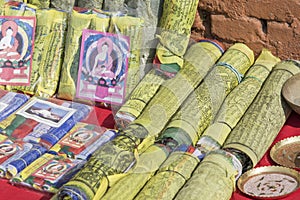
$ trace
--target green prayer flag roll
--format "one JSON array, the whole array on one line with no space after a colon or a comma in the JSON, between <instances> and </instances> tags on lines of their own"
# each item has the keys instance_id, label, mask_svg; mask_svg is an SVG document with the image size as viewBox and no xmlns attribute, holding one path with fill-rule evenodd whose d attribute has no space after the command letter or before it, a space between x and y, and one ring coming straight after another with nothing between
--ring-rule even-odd
<instances>
[{"instance_id":1,"label":"green prayer flag roll","mask_svg":"<svg viewBox=\"0 0 300 200\"><path fill-rule=\"evenodd\" d=\"M165 0L164 3L162 16L160 22L160 28L159 43L156 51L156 55L161 64L160 69L167 72L176 74L183 65L183 55L185 54L189 41L191 32L191 28L193 24L199 0ZM165 67L167 65L170 67Z\"/></svg>"},{"instance_id":2,"label":"green prayer flag roll","mask_svg":"<svg viewBox=\"0 0 300 200\"><path fill-rule=\"evenodd\" d=\"M198 165L199 159L191 154L184 152L178 151L174 151L162 165L154 177L152 177L138 194L135 199L137 200L150 199L154 199L152 200L158 199L162 200L163 199L173 199L177 193L180 188L184 185L185 181L189 179L192 173L194 168Z\"/></svg>"},{"instance_id":3,"label":"green prayer flag roll","mask_svg":"<svg viewBox=\"0 0 300 200\"><path fill-rule=\"evenodd\" d=\"M280 62L280 59L272 55L271 51L264 49L256 60L253 66L249 70L243 80L226 98L218 112L218 113L214 120L214 123L207 128L198 142L198 147L203 148L213 149L214 147L209 145L209 140L212 139L213 140L213 144L217 143L216 149L221 147L224 143L227 137L242 117L257 95L261 88L263 84L269 75L276 63Z\"/></svg>"},{"instance_id":4,"label":"green prayer flag roll","mask_svg":"<svg viewBox=\"0 0 300 200\"><path fill-rule=\"evenodd\" d=\"M165 146L161 145L152 145L144 152L140 156L137 161L136 165L130 170L126 176L121 179L110 188L102 198L104 200L119 199L126 200L130 200L134 198L139 192L143 187L148 180L152 177L159 167L168 156L168 152Z\"/></svg>"},{"instance_id":5,"label":"green prayer flag roll","mask_svg":"<svg viewBox=\"0 0 300 200\"><path fill-rule=\"evenodd\" d=\"M239 79L243 76L253 63L254 57L253 51L245 45L240 43L237 43L229 48L216 64L212 71L207 75L203 81L186 100L178 111L172 118L165 129L179 129L183 130L193 143L194 145L203 132L212 121L227 95L233 89L239 84ZM169 133L165 137L163 132L161 138L168 137L172 137Z\"/></svg>"},{"instance_id":6,"label":"green prayer flag roll","mask_svg":"<svg viewBox=\"0 0 300 200\"><path fill-rule=\"evenodd\" d=\"M279 132L291 112L290 108L283 99L281 95L281 89L286 80L296 73L300 72L299 63L291 61L282 61L276 65L271 74L268 78L261 91L245 114L244 116L231 133L225 142L223 148L228 149L236 149L246 154L251 159L252 167L255 166L265 153Z\"/></svg>"}]
</instances>

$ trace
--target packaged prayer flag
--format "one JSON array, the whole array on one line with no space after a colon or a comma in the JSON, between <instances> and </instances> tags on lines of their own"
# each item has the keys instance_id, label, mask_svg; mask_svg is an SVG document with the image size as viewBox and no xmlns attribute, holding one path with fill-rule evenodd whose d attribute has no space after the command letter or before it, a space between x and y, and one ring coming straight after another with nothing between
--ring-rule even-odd
<instances>
[{"instance_id":1,"label":"packaged prayer flag","mask_svg":"<svg viewBox=\"0 0 300 200\"><path fill-rule=\"evenodd\" d=\"M12 183L17 184L28 186L41 191L45 191L54 193L65 183L84 165L85 161L72 159L50 154L45 154L39 158L22 171L16 177L11 180Z\"/></svg>"},{"instance_id":2,"label":"packaged prayer flag","mask_svg":"<svg viewBox=\"0 0 300 200\"><path fill-rule=\"evenodd\" d=\"M102 145L112 139L116 136L116 131L111 130L107 130L106 128L90 124L83 123L79 122L56 144L49 150L49 153L55 154L66 157L66 158L79 159L87 160L92 153Z\"/></svg>"}]
</instances>

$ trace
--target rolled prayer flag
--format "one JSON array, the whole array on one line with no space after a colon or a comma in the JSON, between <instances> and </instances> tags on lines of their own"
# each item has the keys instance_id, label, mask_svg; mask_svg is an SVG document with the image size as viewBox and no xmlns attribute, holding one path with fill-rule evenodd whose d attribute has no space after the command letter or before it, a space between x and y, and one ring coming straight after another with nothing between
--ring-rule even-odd
<instances>
[{"instance_id":1,"label":"rolled prayer flag","mask_svg":"<svg viewBox=\"0 0 300 200\"><path fill-rule=\"evenodd\" d=\"M153 67L153 63L155 52L158 42L156 35L159 30L158 24L162 14L163 0L150 0L146 1L142 0L127 0L126 3L127 14L131 16L135 16L140 18L144 20L144 24L142 41L140 70L142 78L150 69L154 68Z\"/></svg>"},{"instance_id":2,"label":"rolled prayer flag","mask_svg":"<svg viewBox=\"0 0 300 200\"><path fill-rule=\"evenodd\" d=\"M168 156L169 152L165 146L159 144L150 146L147 150L140 155L135 165L126 175L126 176L121 179L117 182L111 187L109 189L101 199L105 200L116 199L129 200L133 199L139 192L150 178L155 174L159 167Z\"/></svg>"},{"instance_id":3,"label":"rolled prayer flag","mask_svg":"<svg viewBox=\"0 0 300 200\"><path fill-rule=\"evenodd\" d=\"M199 161L197 157L190 153L178 150L179 151L175 150L162 165L157 172L147 183L135 198L136 200L151 199L155 200L156 199L173 199L177 193L180 188L184 185L185 181L189 179L192 173L194 168L198 165Z\"/></svg>"},{"instance_id":4,"label":"rolled prayer flag","mask_svg":"<svg viewBox=\"0 0 300 200\"><path fill-rule=\"evenodd\" d=\"M204 132L197 143L197 148L199 148L203 154L203 158L206 152L215 149L219 149L224 143L227 137L242 117L257 95L261 88L263 84L269 75L276 63L280 62L280 59L272 55L270 51L264 49L256 60L253 66L249 70L243 80L226 98L218 112L217 116L214 119L214 121Z\"/></svg>"},{"instance_id":5,"label":"rolled prayer flag","mask_svg":"<svg viewBox=\"0 0 300 200\"><path fill-rule=\"evenodd\" d=\"M227 95L240 83L243 76L253 63L254 59L254 55L251 49L250 49L245 45L240 43L236 43L229 48L219 60L203 81L186 100L178 111L171 119L166 127L166 130L161 134L160 139L164 141L164 138L172 138L176 141L179 135L175 132L180 132L182 136L185 135L190 143L185 143L185 145L195 144L203 132L212 121Z\"/></svg>"},{"instance_id":6,"label":"rolled prayer flag","mask_svg":"<svg viewBox=\"0 0 300 200\"><path fill-rule=\"evenodd\" d=\"M128 16L120 16L116 15L118 16L113 16L112 15L110 24L111 22L110 30L108 31L118 34L120 34L128 36L130 40L130 50L129 54L130 54L128 61L127 79L126 82L126 90L125 99L127 99L140 80L140 51L142 47L142 34L144 23L144 22L141 18Z\"/></svg>"},{"instance_id":7,"label":"rolled prayer flag","mask_svg":"<svg viewBox=\"0 0 300 200\"><path fill-rule=\"evenodd\" d=\"M195 17L196 12L198 5L198 0L190 0L186 1L178 0L165 0L163 6L163 11L159 26L160 30L159 41L156 52L156 57L158 58L158 62L157 69L161 72L169 77L171 77L175 75L183 65L183 55L185 54L189 41L191 32L191 28L193 24Z\"/></svg>"},{"instance_id":8,"label":"rolled prayer flag","mask_svg":"<svg viewBox=\"0 0 300 200\"><path fill-rule=\"evenodd\" d=\"M122 105L115 115L115 120L116 124L120 129L124 129L130 123L136 119L141 113L147 104L156 93L161 85L164 81L165 80L162 76L156 75L155 70L156 69L152 69L149 73L148 72L132 92L129 97L127 101Z\"/></svg>"},{"instance_id":9,"label":"rolled prayer flag","mask_svg":"<svg viewBox=\"0 0 300 200\"><path fill-rule=\"evenodd\" d=\"M88 29L92 26L100 28L96 30L103 32L107 32L109 24L109 18L105 17L101 17L91 13L90 11L84 12L80 12L73 10L70 18L65 44L65 53L60 76L60 80L57 95L58 98L69 100L73 100L75 98L77 81L79 65L82 30L84 29Z\"/></svg>"},{"instance_id":10,"label":"rolled prayer flag","mask_svg":"<svg viewBox=\"0 0 300 200\"><path fill-rule=\"evenodd\" d=\"M281 91L283 85L288 78L300 71L299 63L292 61L282 61L276 65L271 74L268 78L261 91L245 114L244 116L231 133L225 142L223 149L236 149L246 154L250 159L253 167L255 166L265 153L277 135L291 112L290 108L282 98Z\"/></svg>"},{"instance_id":11,"label":"rolled prayer flag","mask_svg":"<svg viewBox=\"0 0 300 200\"><path fill-rule=\"evenodd\" d=\"M129 98L126 102L118 111L115 116L115 120L118 127L124 128L130 123L140 116L142 112L147 105L156 94L159 90L162 85L165 81L165 78L156 73L155 68L148 73L146 75L141 81L131 94ZM195 46L192 50L198 52L198 58L208 59L206 57L215 54L210 54L216 50L216 46L211 45L213 44L218 45L213 41L200 41L201 44ZM178 72L178 76L184 75L190 71L192 66L187 64ZM195 81L194 85L200 83L201 79L190 80ZM202 72L199 70L202 78L207 71ZM188 53L190 54L186 55L187 59L192 59L188 57L193 53ZM219 49L222 51L223 53L223 49Z\"/></svg>"},{"instance_id":12,"label":"rolled prayer flag","mask_svg":"<svg viewBox=\"0 0 300 200\"><path fill-rule=\"evenodd\" d=\"M233 160L224 152L219 152L220 150L217 152L212 152L208 154L196 169L193 173L192 176L185 185L181 189L174 199L178 200L187 199L196 199L203 200L212 199L225 200L229 200L235 187L235 177L237 174L237 172L233 165Z\"/></svg>"},{"instance_id":13,"label":"rolled prayer flag","mask_svg":"<svg viewBox=\"0 0 300 200\"><path fill-rule=\"evenodd\" d=\"M224 199L229 199L235 189L235 179L244 171L255 166L269 147L285 122L291 111L291 110L281 96L281 89L286 80L300 71L299 64L294 61L283 61L277 64L267 79L259 93L242 118L233 130L232 130L223 147L224 150L216 150L208 154L194 172L191 178L179 192L176 197L176 199L186 198L191 199L195 198L204 200L213 198Z\"/></svg>"},{"instance_id":14,"label":"rolled prayer flag","mask_svg":"<svg viewBox=\"0 0 300 200\"><path fill-rule=\"evenodd\" d=\"M181 72L180 71L180 75L168 80L161 86L159 90L156 94L147 105L144 110L138 118L131 124L134 126L141 126L142 133L136 133L136 137L152 139L158 135L185 100L194 90L200 83L216 61L220 57L222 53L219 48L215 43L207 42L201 42L193 45L189 48L185 57L185 65ZM199 55L203 55L200 58Z\"/></svg>"}]
</instances>

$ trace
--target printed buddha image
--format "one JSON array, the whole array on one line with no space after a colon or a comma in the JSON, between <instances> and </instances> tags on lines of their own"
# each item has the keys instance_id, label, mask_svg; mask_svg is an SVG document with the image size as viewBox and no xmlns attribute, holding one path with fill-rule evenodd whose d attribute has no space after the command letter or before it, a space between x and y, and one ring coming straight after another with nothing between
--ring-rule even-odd
<instances>
[{"instance_id":1,"label":"printed buddha image","mask_svg":"<svg viewBox=\"0 0 300 200\"><path fill-rule=\"evenodd\" d=\"M17 148L15 147L18 145L11 143L1 143L0 146L0 158L2 158L12 154L15 153Z\"/></svg>"},{"instance_id":2,"label":"printed buddha image","mask_svg":"<svg viewBox=\"0 0 300 200\"><path fill-rule=\"evenodd\" d=\"M13 21L7 21L3 23L1 27L1 37L2 35L0 42L0 58L5 58L11 60L19 60L21 56L19 52L18 51L19 43L16 37L18 33L18 25Z\"/></svg>"},{"instance_id":3,"label":"printed buddha image","mask_svg":"<svg viewBox=\"0 0 300 200\"><path fill-rule=\"evenodd\" d=\"M113 48L113 44L111 40L108 38L107 38L104 37L97 41L97 50L98 54L96 55L94 65L91 72L91 75L96 77L111 78L111 79L115 77L115 73L112 71L113 63L113 59L111 55L112 53Z\"/></svg>"}]
</instances>

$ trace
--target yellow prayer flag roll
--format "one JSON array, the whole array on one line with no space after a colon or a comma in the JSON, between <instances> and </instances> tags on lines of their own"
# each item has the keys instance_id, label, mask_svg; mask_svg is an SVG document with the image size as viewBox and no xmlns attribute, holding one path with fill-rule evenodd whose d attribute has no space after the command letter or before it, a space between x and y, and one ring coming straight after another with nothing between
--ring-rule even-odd
<instances>
[{"instance_id":1,"label":"yellow prayer flag roll","mask_svg":"<svg viewBox=\"0 0 300 200\"><path fill-rule=\"evenodd\" d=\"M97 31L106 32L108 28L109 22L109 18L103 18L99 17L95 14L80 13L74 10L71 15L67 32L66 40L65 45L65 53L64 60L62 66L60 80L57 95L60 98L68 100L73 100L75 99L77 80L79 65L80 51L82 32L83 29L89 29L91 26L97 28Z\"/></svg>"},{"instance_id":2,"label":"yellow prayer flag roll","mask_svg":"<svg viewBox=\"0 0 300 200\"><path fill-rule=\"evenodd\" d=\"M282 86L289 77L300 72L299 63L291 61L283 61L277 64L263 86L260 92L243 117L239 122L235 128L230 134L225 143L223 148L228 149L236 149L246 154L250 159L253 167L255 166L265 153L279 132L291 112L290 108L282 98L281 93Z\"/></svg>"},{"instance_id":3,"label":"yellow prayer flag roll","mask_svg":"<svg viewBox=\"0 0 300 200\"><path fill-rule=\"evenodd\" d=\"M223 145L227 137L238 122L242 117L255 98L259 91L260 91L261 87L269 75L276 63L280 62L280 59L272 55L271 51L264 49L256 60L253 66L249 70L243 80L227 97L223 103L215 119L213 124L208 127L203 134L203 136L209 137L219 143L217 144Z\"/></svg>"},{"instance_id":4,"label":"yellow prayer flag roll","mask_svg":"<svg viewBox=\"0 0 300 200\"><path fill-rule=\"evenodd\" d=\"M105 194L102 199L105 200L115 199L130 200L134 198L142 188L145 184L154 174L161 164L167 157L167 151L161 146L151 145L146 151L142 153L138 159L136 164L133 169L129 171L127 175L121 179L108 190Z\"/></svg>"},{"instance_id":5,"label":"yellow prayer flag roll","mask_svg":"<svg viewBox=\"0 0 300 200\"><path fill-rule=\"evenodd\" d=\"M210 42L200 42L191 46L187 52L185 56L185 65L182 69L178 75L173 78L168 80L164 83L156 94L151 100L146 107L143 112L133 123L142 125L147 131L149 137L156 137L162 130L169 120L181 105L188 96L199 84L216 61L222 54L219 48Z\"/></svg>"},{"instance_id":6,"label":"yellow prayer flag roll","mask_svg":"<svg viewBox=\"0 0 300 200\"><path fill-rule=\"evenodd\" d=\"M185 131L190 136L190 140L192 140L193 144L198 140L202 133L212 121L228 93L238 85L240 80L253 63L254 55L250 48L243 44L237 43L229 48L219 60L209 74L205 78L204 80L185 101L181 108L172 118L166 128L179 128Z\"/></svg>"},{"instance_id":7,"label":"yellow prayer flag roll","mask_svg":"<svg viewBox=\"0 0 300 200\"><path fill-rule=\"evenodd\" d=\"M159 60L161 64L175 64L171 69L177 72L182 66L183 64L183 55L185 54L188 44L191 32L191 28L194 21L195 16L199 0L164 0L163 11L160 23L160 28L159 43L157 47L156 55Z\"/></svg>"},{"instance_id":8,"label":"yellow prayer flag roll","mask_svg":"<svg viewBox=\"0 0 300 200\"><path fill-rule=\"evenodd\" d=\"M126 93L125 98L127 99L132 91L136 86L140 80L140 53L142 46L142 34L144 23L145 22L141 19L136 17L126 16L112 16L111 21L110 33L111 32L113 32L117 34L120 34L128 36L130 40L130 50L129 54L130 54L128 62L128 66L126 86Z\"/></svg>"},{"instance_id":9,"label":"yellow prayer flag roll","mask_svg":"<svg viewBox=\"0 0 300 200\"><path fill-rule=\"evenodd\" d=\"M207 155L184 186L175 197L176 200L189 199L194 199L205 200L212 199L225 200L229 200L232 194L235 189L235 177L237 174L232 162L223 154L219 153L214 153Z\"/></svg>"}]
</instances>

